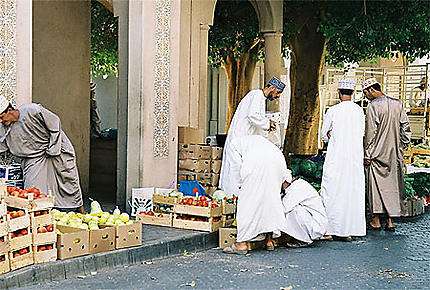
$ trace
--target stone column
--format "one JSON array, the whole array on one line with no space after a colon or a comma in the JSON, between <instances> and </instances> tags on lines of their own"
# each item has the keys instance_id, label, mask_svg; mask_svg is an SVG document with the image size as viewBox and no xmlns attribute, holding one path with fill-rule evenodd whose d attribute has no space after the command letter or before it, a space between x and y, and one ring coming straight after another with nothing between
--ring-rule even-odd
<instances>
[{"instance_id":1,"label":"stone column","mask_svg":"<svg viewBox=\"0 0 430 290\"><path fill-rule=\"evenodd\" d=\"M278 32L263 32L265 43L265 62L264 69L265 73L264 84L266 85L270 78L274 76L280 78L281 70L281 51L282 33ZM279 111L279 100L274 101L267 101L266 106L266 111Z\"/></svg>"},{"instance_id":2,"label":"stone column","mask_svg":"<svg viewBox=\"0 0 430 290\"><path fill-rule=\"evenodd\" d=\"M16 31L16 102L18 106L22 104L32 102L32 0L17 0L16 5L17 16Z\"/></svg>"},{"instance_id":3,"label":"stone column","mask_svg":"<svg viewBox=\"0 0 430 290\"><path fill-rule=\"evenodd\" d=\"M208 24L200 24L200 48L199 79L199 128L205 130L205 136L207 133L207 89L208 53L208 33L210 28Z\"/></svg>"}]
</instances>

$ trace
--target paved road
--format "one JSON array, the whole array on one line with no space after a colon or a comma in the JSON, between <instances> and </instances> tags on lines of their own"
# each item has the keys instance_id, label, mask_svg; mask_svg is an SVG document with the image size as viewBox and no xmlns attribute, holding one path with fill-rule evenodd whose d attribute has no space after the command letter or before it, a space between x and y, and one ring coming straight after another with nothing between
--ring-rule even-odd
<instances>
[{"instance_id":1,"label":"paved road","mask_svg":"<svg viewBox=\"0 0 430 290\"><path fill-rule=\"evenodd\" d=\"M217 249L165 259L150 261L138 265L96 273L92 276L72 278L64 281L26 287L30 289L86 289L178 289L278 289L290 286L295 289L343 288L374 289L428 289L430 285L430 213L421 217L415 218L397 224L397 233L373 233L349 243L328 241L319 243L313 247L304 249L294 249L278 248L274 252L256 251L247 256L228 256Z\"/></svg>"}]
</instances>

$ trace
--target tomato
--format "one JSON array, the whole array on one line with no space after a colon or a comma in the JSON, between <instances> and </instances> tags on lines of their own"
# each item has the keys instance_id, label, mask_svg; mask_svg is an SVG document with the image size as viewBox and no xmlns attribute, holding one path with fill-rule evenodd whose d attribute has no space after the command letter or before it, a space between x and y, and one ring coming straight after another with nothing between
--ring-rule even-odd
<instances>
[{"instance_id":1,"label":"tomato","mask_svg":"<svg viewBox=\"0 0 430 290\"><path fill-rule=\"evenodd\" d=\"M204 207L208 207L209 206L209 202L208 201L204 201L203 205Z\"/></svg>"},{"instance_id":2,"label":"tomato","mask_svg":"<svg viewBox=\"0 0 430 290\"><path fill-rule=\"evenodd\" d=\"M18 252L14 252L13 257L15 258L19 256L20 254Z\"/></svg>"},{"instance_id":3,"label":"tomato","mask_svg":"<svg viewBox=\"0 0 430 290\"><path fill-rule=\"evenodd\" d=\"M42 226L42 228L41 226L38 230L38 233L46 233L47 231L47 229L46 228Z\"/></svg>"},{"instance_id":4,"label":"tomato","mask_svg":"<svg viewBox=\"0 0 430 290\"><path fill-rule=\"evenodd\" d=\"M10 215L11 219L13 219L19 217L19 214L15 211L11 212Z\"/></svg>"},{"instance_id":5,"label":"tomato","mask_svg":"<svg viewBox=\"0 0 430 290\"><path fill-rule=\"evenodd\" d=\"M52 232L53 230L53 225L48 225L47 227L46 225L46 229L48 232Z\"/></svg>"},{"instance_id":6,"label":"tomato","mask_svg":"<svg viewBox=\"0 0 430 290\"><path fill-rule=\"evenodd\" d=\"M29 232L25 229L21 230L21 232L22 235L27 235L28 233Z\"/></svg>"},{"instance_id":7,"label":"tomato","mask_svg":"<svg viewBox=\"0 0 430 290\"><path fill-rule=\"evenodd\" d=\"M48 196L46 194L40 193L40 198L45 198Z\"/></svg>"},{"instance_id":8,"label":"tomato","mask_svg":"<svg viewBox=\"0 0 430 290\"><path fill-rule=\"evenodd\" d=\"M16 190L13 191L13 193L12 191L10 195L13 196L18 197L19 196L19 192Z\"/></svg>"},{"instance_id":9,"label":"tomato","mask_svg":"<svg viewBox=\"0 0 430 290\"><path fill-rule=\"evenodd\" d=\"M41 213L37 211L35 212L34 213L35 216L40 216L41 214Z\"/></svg>"},{"instance_id":10,"label":"tomato","mask_svg":"<svg viewBox=\"0 0 430 290\"><path fill-rule=\"evenodd\" d=\"M15 233L11 233L11 237L12 239L16 237L16 234Z\"/></svg>"},{"instance_id":11,"label":"tomato","mask_svg":"<svg viewBox=\"0 0 430 290\"><path fill-rule=\"evenodd\" d=\"M48 213L48 211L44 211L43 210L42 215L47 215Z\"/></svg>"},{"instance_id":12,"label":"tomato","mask_svg":"<svg viewBox=\"0 0 430 290\"><path fill-rule=\"evenodd\" d=\"M206 196L200 196L199 199L201 201L206 201L207 200Z\"/></svg>"},{"instance_id":13,"label":"tomato","mask_svg":"<svg viewBox=\"0 0 430 290\"><path fill-rule=\"evenodd\" d=\"M46 249L46 247L44 246L39 246L38 249L38 251L45 251Z\"/></svg>"},{"instance_id":14,"label":"tomato","mask_svg":"<svg viewBox=\"0 0 430 290\"><path fill-rule=\"evenodd\" d=\"M18 216L22 217L20 216L25 216L25 212L22 210L20 210L16 213L18 213Z\"/></svg>"},{"instance_id":15,"label":"tomato","mask_svg":"<svg viewBox=\"0 0 430 290\"><path fill-rule=\"evenodd\" d=\"M48 250L52 250L53 248L53 246L51 245L47 245L46 248Z\"/></svg>"},{"instance_id":16,"label":"tomato","mask_svg":"<svg viewBox=\"0 0 430 290\"><path fill-rule=\"evenodd\" d=\"M27 248L20 250L19 253L21 255L27 254L28 252Z\"/></svg>"}]
</instances>

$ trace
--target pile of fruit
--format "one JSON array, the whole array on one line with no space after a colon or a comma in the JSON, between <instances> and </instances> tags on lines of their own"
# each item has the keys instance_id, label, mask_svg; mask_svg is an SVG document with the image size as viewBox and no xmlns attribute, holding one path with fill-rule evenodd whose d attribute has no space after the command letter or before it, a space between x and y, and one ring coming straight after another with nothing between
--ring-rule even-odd
<instances>
[{"instance_id":1,"label":"pile of fruit","mask_svg":"<svg viewBox=\"0 0 430 290\"><path fill-rule=\"evenodd\" d=\"M213 208L219 207L219 204L214 200L212 200L212 202L205 196L201 196L197 198L191 197L186 197L182 199L181 200L179 204L183 205L187 205L205 207L209 207L209 205Z\"/></svg>"},{"instance_id":2,"label":"pile of fruit","mask_svg":"<svg viewBox=\"0 0 430 290\"><path fill-rule=\"evenodd\" d=\"M12 239L18 237L24 236L28 234L28 230L26 229L22 229L11 233L10 235Z\"/></svg>"},{"instance_id":3,"label":"pile of fruit","mask_svg":"<svg viewBox=\"0 0 430 290\"><path fill-rule=\"evenodd\" d=\"M169 214L163 213L155 213L152 211L148 211L146 212L142 211L138 213L141 214L149 216L162 217L169 217Z\"/></svg>"},{"instance_id":4,"label":"pile of fruit","mask_svg":"<svg viewBox=\"0 0 430 290\"><path fill-rule=\"evenodd\" d=\"M52 225L41 226L37 229L37 233L42 233L53 232L54 228L55 227L51 224Z\"/></svg>"},{"instance_id":5,"label":"pile of fruit","mask_svg":"<svg viewBox=\"0 0 430 290\"><path fill-rule=\"evenodd\" d=\"M100 209L92 205L92 210L90 214L85 214L70 212L62 212L55 209L52 212L54 220L57 225L66 226L84 229L94 230L98 229L100 224L112 226L126 225L133 224L133 222L127 213L121 213L117 206L112 215L108 212L99 210ZM97 209L93 211L94 207Z\"/></svg>"},{"instance_id":6,"label":"pile of fruit","mask_svg":"<svg viewBox=\"0 0 430 290\"><path fill-rule=\"evenodd\" d=\"M7 214L9 214L11 219L17 218L20 217L25 216L25 211L21 210L13 210L11 211L7 210Z\"/></svg>"},{"instance_id":7,"label":"pile of fruit","mask_svg":"<svg viewBox=\"0 0 430 290\"><path fill-rule=\"evenodd\" d=\"M8 194L11 196L27 199L28 199L29 193L32 193L33 195L33 199L39 199L47 197L47 195L43 193L41 193L39 189L35 188L29 188L21 189L17 187L8 187L7 190Z\"/></svg>"},{"instance_id":8,"label":"pile of fruit","mask_svg":"<svg viewBox=\"0 0 430 290\"><path fill-rule=\"evenodd\" d=\"M48 213L48 211L46 210L42 210L40 211L35 211L34 214L35 218L36 216L47 215Z\"/></svg>"},{"instance_id":9,"label":"pile of fruit","mask_svg":"<svg viewBox=\"0 0 430 290\"><path fill-rule=\"evenodd\" d=\"M162 192L158 193L159 195L167 197L173 197L177 198L178 197L182 197L183 195L184 194L175 190L170 191L172 192Z\"/></svg>"},{"instance_id":10,"label":"pile of fruit","mask_svg":"<svg viewBox=\"0 0 430 290\"><path fill-rule=\"evenodd\" d=\"M406 194L410 197L414 197L418 198L421 197L425 197L430 203L430 186L429 188L430 180L430 174L422 172L418 172L416 173L406 174L405 177Z\"/></svg>"},{"instance_id":11,"label":"pile of fruit","mask_svg":"<svg viewBox=\"0 0 430 290\"><path fill-rule=\"evenodd\" d=\"M154 204L154 207L158 210L162 212L173 213L173 205L168 205L158 204Z\"/></svg>"},{"instance_id":12,"label":"pile of fruit","mask_svg":"<svg viewBox=\"0 0 430 290\"><path fill-rule=\"evenodd\" d=\"M37 252L49 250L52 250L53 249L53 245L40 245L42 246L37 246Z\"/></svg>"},{"instance_id":13,"label":"pile of fruit","mask_svg":"<svg viewBox=\"0 0 430 290\"><path fill-rule=\"evenodd\" d=\"M178 215L177 218L179 220L186 220L193 221L208 222L209 220L209 218L205 217L194 216L190 215ZM213 222L217 222L221 220L221 217L216 217L212 218Z\"/></svg>"},{"instance_id":14,"label":"pile of fruit","mask_svg":"<svg viewBox=\"0 0 430 290\"><path fill-rule=\"evenodd\" d=\"M17 250L13 252L13 258L29 253L29 247L19 250Z\"/></svg>"},{"instance_id":15,"label":"pile of fruit","mask_svg":"<svg viewBox=\"0 0 430 290\"><path fill-rule=\"evenodd\" d=\"M291 170L294 177L302 178L308 182L318 191L321 189L321 185L323 170L323 165L324 159L321 155L317 155L308 159L308 157L304 158L300 156L294 157L293 158L289 167Z\"/></svg>"}]
</instances>

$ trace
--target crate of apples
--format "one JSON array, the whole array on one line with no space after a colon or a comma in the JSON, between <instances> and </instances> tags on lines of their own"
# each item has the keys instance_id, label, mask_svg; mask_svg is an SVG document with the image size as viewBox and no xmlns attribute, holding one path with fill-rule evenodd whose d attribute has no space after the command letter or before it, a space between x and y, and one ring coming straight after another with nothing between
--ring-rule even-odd
<instances>
[{"instance_id":1,"label":"crate of apples","mask_svg":"<svg viewBox=\"0 0 430 290\"><path fill-rule=\"evenodd\" d=\"M195 197L186 197L181 200L179 204L184 205L196 206L205 207L209 207L209 205L213 208L219 207L219 205L217 202L213 201L212 202L205 196L200 196L200 197L193 198Z\"/></svg>"},{"instance_id":2,"label":"crate of apples","mask_svg":"<svg viewBox=\"0 0 430 290\"><path fill-rule=\"evenodd\" d=\"M29 198L29 193L30 195L32 194L33 195L33 199L40 199L45 198L48 196L45 194L40 192L40 190L36 188L29 188L21 189L17 187L9 187L8 186L7 191L10 196L12 196L20 198L27 199Z\"/></svg>"},{"instance_id":3,"label":"crate of apples","mask_svg":"<svg viewBox=\"0 0 430 290\"><path fill-rule=\"evenodd\" d=\"M9 205L17 208L26 209L30 211L33 211L41 209L53 207L54 205L53 199L52 195L48 195L44 193L41 193L39 189L35 188L29 188L21 189L17 187L8 187L7 190L8 195L6 197L6 203Z\"/></svg>"}]
</instances>

